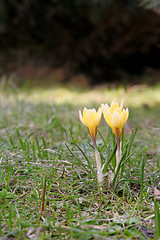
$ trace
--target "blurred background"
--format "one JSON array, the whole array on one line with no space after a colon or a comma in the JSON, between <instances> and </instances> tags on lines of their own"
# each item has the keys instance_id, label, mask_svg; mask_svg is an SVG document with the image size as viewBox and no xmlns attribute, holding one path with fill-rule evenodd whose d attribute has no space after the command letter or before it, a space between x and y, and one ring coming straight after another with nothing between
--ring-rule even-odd
<instances>
[{"instance_id":1,"label":"blurred background","mask_svg":"<svg viewBox=\"0 0 160 240\"><path fill-rule=\"evenodd\" d=\"M74 84L88 84L92 85L102 83L112 84L113 83L144 83L153 84L159 82L160 64L160 0L72 0L0 0L0 75L2 79L7 76L11 76L21 83L26 80L31 81L40 81L47 84L56 82L65 83L69 81Z\"/></svg>"}]
</instances>

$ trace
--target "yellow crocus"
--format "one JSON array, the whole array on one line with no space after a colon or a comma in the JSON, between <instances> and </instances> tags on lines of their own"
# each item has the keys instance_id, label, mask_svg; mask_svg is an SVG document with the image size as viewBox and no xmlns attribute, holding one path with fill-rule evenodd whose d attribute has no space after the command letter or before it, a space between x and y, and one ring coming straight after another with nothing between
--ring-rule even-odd
<instances>
[{"instance_id":1,"label":"yellow crocus","mask_svg":"<svg viewBox=\"0 0 160 240\"><path fill-rule=\"evenodd\" d=\"M120 106L117 102L112 102L110 107L106 104L102 104L102 108L104 117L109 126L111 127L114 134L117 138L121 138L120 137L122 133L122 129L128 118L129 112L127 107L127 109L123 109L123 103L122 101Z\"/></svg>"},{"instance_id":2,"label":"yellow crocus","mask_svg":"<svg viewBox=\"0 0 160 240\"><path fill-rule=\"evenodd\" d=\"M91 137L95 137L97 133L97 128L101 118L102 113L102 109L100 107L96 113L96 111L93 107L93 109L87 109L86 106L83 110L83 117L80 110L79 113L79 117L81 122L88 128L89 132L89 135L90 133Z\"/></svg>"}]
</instances>

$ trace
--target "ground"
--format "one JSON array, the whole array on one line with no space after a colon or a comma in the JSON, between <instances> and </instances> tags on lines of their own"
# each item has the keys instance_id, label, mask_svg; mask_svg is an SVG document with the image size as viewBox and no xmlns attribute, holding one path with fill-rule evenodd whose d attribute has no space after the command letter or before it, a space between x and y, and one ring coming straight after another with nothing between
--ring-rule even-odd
<instances>
[{"instance_id":1,"label":"ground","mask_svg":"<svg viewBox=\"0 0 160 240\"><path fill-rule=\"evenodd\" d=\"M113 86L103 85L92 87L84 84L82 87L73 85L52 84L46 85L36 84L31 86L28 82L19 84L16 80L5 77L1 80L0 101L0 137L1 141L0 152L0 229L0 235L2 239L80 239L84 240L95 239L150 239L156 235L155 228L156 222L154 215L154 187L158 190L160 178L159 171L159 143L160 85L152 86L143 85L129 86ZM86 107L91 108L95 106L96 110L102 103L120 102L123 98L124 108L129 108L129 118L124 128L123 143L123 152L128 149L128 158L124 159L124 165L118 179L119 183L115 189L108 188L108 174L112 160L107 168L102 190L97 186L95 157L91 140L86 127L79 121L78 111ZM109 160L114 150L111 138L111 131L102 118L98 128L97 143L103 164ZM45 205L45 212L41 212L44 189L45 178L46 180ZM133 142L130 136L138 125L138 129Z\"/></svg>"}]
</instances>

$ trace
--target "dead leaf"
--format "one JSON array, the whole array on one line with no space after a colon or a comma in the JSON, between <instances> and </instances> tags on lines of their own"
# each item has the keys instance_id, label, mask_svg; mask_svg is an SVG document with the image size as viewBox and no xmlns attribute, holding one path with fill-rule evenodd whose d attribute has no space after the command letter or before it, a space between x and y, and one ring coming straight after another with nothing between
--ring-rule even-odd
<instances>
[{"instance_id":1,"label":"dead leaf","mask_svg":"<svg viewBox=\"0 0 160 240\"><path fill-rule=\"evenodd\" d=\"M157 200L160 200L160 191L154 187L152 185L151 187L153 188L155 197Z\"/></svg>"}]
</instances>

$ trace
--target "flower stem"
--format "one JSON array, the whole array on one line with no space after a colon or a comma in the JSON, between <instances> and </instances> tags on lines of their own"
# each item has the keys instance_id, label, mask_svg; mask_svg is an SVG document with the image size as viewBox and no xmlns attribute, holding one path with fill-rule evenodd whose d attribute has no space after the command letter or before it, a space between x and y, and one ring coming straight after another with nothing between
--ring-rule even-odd
<instances>
[{"instance_id":1,"label":"flower stem","mask_svg":"<svg viewBox=\"0 0 160 240\"><path fill-rule=\"evenodd\" d=\"M103 178L103 176L101 164L101 160L100 155L97 148L96 142L96 138L92 136L92 139L95 151L95 155L97 167L97 175L98 183L100 187L102 186Z\"/></svg>"},{"instance_id":2,"label":"flower stem","mask_svg":"<svg viewBox=\"0 0 160 240\"><path fill-rule=\"evenodd\" d=\"M120 145L121 142L120 137L116 137L117 146L116 157L116 166L114 172L112 172L109 180L109 187L113 187L115 186L118 174L117 172L118 166L120 162L121 158L121 145L120 147L121 143Z\"/></svg>"},{"instance_id":3,"label":"flower stem","mask_svg":"<svg viewBox=\"0 0 160 240\"><path fill-rule=\"evenodd\" d=\"M121 159L121 152L120 141L120 137L118 137L116 138L117 146L116 159L116 167L115 171L116 171L119 163Z\"/></svg>"}]
</instances>

